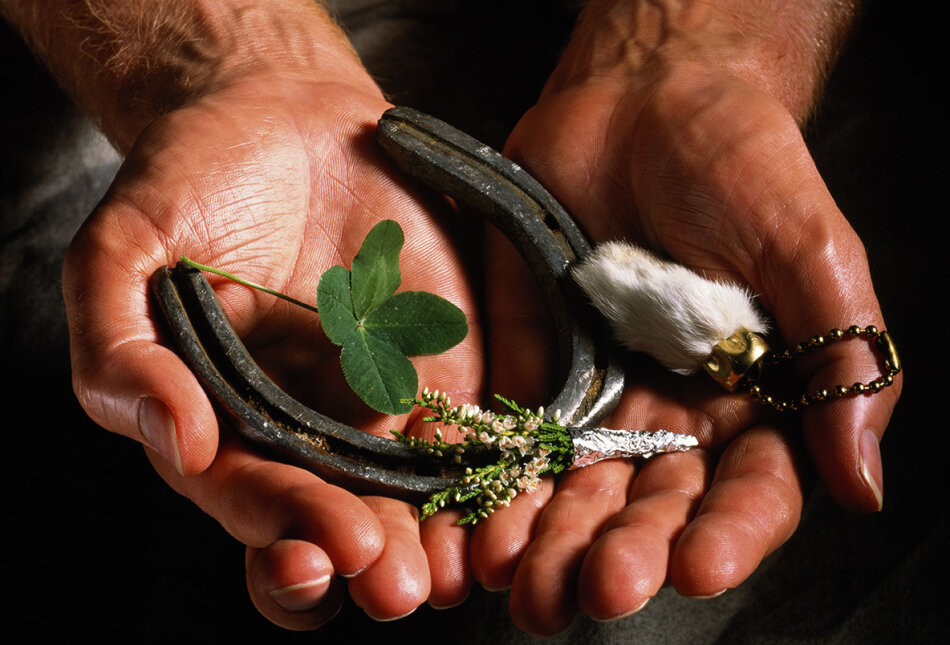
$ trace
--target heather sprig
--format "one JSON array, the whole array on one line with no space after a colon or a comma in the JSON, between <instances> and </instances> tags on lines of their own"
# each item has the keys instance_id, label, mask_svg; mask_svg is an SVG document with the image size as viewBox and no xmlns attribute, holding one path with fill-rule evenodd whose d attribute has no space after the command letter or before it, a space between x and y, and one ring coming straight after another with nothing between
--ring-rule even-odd
<instances>
[{"instance_id":1,"label":"heather sprig","mask_svg":"<svg viewBox=\"0 0 950 645\"><path fill-rule=\"evenodd\" d=\"M426 388L419 397L409 401L433 413L423 420L458 427L463 440L459 443L448 443L438 429L433 440L410 438L397 431L392 432L398 439L413 450L439 456L452 455L454 461L461 464L464 453L476 447L484 447L498 452L499 457L496 462L476 468L468 467L458 483L432 495L422 507L420 519L429 517L447 504L474 501L475 509L460 520L457 524L474 524L487 517L499 507L507 506L519 493L535 491L540 484L540 476L548 472L559 473L573 462L573 443L565 427L559 424L559 411L555 412L551 420L545 420L543 407L534 412L500 396L495 397L508 408L506 413L496 413L468 403L453 408L448 395L437 390L431 392Z\"/></svg>"}]
</instances>

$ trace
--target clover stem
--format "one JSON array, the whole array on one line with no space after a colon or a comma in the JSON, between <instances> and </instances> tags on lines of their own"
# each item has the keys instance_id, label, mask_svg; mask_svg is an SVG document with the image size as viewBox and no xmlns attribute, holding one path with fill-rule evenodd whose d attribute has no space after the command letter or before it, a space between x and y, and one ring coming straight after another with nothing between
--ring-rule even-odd
<instances>
[{"instance_id":1,"label":"clover stem","mask_svg":"<svg viewBox=\"0 0 950 645\"><path fill-rule=\"evenodd\" d=\"M198 263L182 255L180 260L184 263L197 269L219 275L245 286L256 289L277 297L319 314L318 308L274 290L240 278L228 272Z\"/></svg>"}]
</instances>

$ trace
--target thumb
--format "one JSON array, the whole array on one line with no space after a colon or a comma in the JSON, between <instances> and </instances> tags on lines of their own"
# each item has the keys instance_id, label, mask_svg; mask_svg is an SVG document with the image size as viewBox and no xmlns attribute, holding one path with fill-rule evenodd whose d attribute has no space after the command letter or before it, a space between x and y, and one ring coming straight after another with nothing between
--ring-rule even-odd
<instances>
[{"instance_id":1,"label":"thumb","mask_svg":"<svg viewBox=\"0 0 950 645\"><path fill-rule=\"evenodd\" d=\"M104 206L91 216L71 244L64 264L63 285L69 330L73 388L85 412L102 427L152 447L181 474L201 473L212 461L217 450L218 432L215 414L197 379L173 352L159 344L159 332L150 314L148 281L153 270L168 262L151 225L137 210L129 208Z\"/></svg>"},{"instance_id":2,"label":"thumb","mask_svg":"<svg viewBox=\"0 0 950 645\"><path fill-rule=\"evenodd\" d=\"M789 217L776 233L776 239L793 240L797 243L774 244L758 264L767 269L759 276L763 294L771 303L781 334L791 346L837 329L876 327L880 330L886 329L872 284L863 244L829 198L821 211L827 214L796 221ZM892 385L876 393L854 393L807 407L803 414L803 430L806 443L822 479L836 500L851 511L880 511L883 503L883 479L879 445L900 392L901 378L898 374ZM806 377L808 393L873 382L884 374L882 357L873 350L873 338L845 333L839 342L832 342L804 355L798 364L799 371Z\"/></svg>"}]
</instances>

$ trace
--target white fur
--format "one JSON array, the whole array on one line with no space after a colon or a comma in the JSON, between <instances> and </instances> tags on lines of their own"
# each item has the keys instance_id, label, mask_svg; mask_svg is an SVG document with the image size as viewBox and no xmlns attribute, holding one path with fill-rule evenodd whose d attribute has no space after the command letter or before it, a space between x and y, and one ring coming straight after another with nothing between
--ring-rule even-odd
<instances>
[{"instance_id":1,"label":"white fur","mask_svg":"<svg viewBox=\"0 0 950 645\"><path fill-rule=\"evenodd\" d=\"M609 242L598 246L591 255L572 269L574 279L610 323L619 341L631 350L646 352L670 369L681 374L692 374L712 352L715 345L741 327L764 334L767 326L752 304L753 294L740 286L706 279L681 265L662 260L646 250L624 242Z\"/></svg>"}]
</instances>

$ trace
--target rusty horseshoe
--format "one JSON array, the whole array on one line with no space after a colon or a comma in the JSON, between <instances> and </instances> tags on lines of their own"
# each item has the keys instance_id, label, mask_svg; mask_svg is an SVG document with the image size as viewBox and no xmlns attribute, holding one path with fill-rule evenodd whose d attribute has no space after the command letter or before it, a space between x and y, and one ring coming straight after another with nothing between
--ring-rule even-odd
<instances>
[{"instance_id":1,"label":"rusty horseshoe","mask_svg":"<svg viewBox=\"0 0 950 645\"><path fill-rule=\"evenodd\" d=\"M624 385L623 370L597 317L571 279L568 268L592 249L578 225L548 192L524 170L494 150L440 120L409 108L397 107L384 112L377 126L377 143L399 169L485 217L512 241L537 277L554 318L558 338L562 386L546 409L560 409L562 425L583 426L594 424L615 408ZM199 379L210 398L234 420L238 433L282 460L305 468L333 483L352 490L417 501L457 481L464 466L412 452L399 442L371 435L328 418L293 399L263 373L235 333L202 272L180 264L173 268L162 267L153 275L150 287L172 343Z\"/></svg>"}]
</instances>

